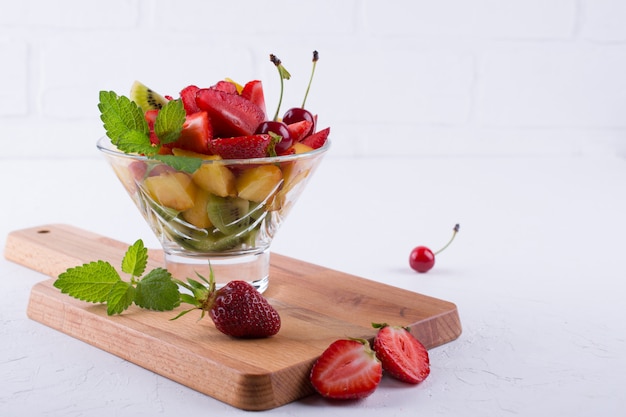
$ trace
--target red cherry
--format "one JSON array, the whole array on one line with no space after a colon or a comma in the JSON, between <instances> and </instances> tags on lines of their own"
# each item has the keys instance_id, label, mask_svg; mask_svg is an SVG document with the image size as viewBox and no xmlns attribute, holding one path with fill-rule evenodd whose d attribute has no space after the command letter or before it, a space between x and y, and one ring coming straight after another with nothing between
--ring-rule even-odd
<instances>
[{"instance_id":1,"label":"red cherry","mask_svg":"<svg viewBox=\"0 0 626 417\"><path fill-rule=\"evenodd\" d=\"M435 263L435 256L433 252L428 248L424 246L418 246L412 250L410 256L409 261L411 268L418 272L424 273L431 269Z\"/></svg>"},{"instance_id":2,"label":"red cherry","mask_svg":"<svg viewBox=\"0 0 626 417\"><path fill-rule=\"evenodd\" d=\"M434 253L427 247L423 246L418 246L413 249L410 254L409 261L410 267L416 271L422 273L429 271L435 265L435 256L447 248L451 244L459 230L460 225L456 224L453 229L453 235L446 245Z\"/></svg>"},{"instance_id":3,"label":"red cherry","mask_svg":"<svg viewBox=\"0 0 626 417\"><path fill-rule=\"evenodd\" d=\"M290 108L284 115L282 121L287 125L305 120L312 123L310 128L303 137L307 137L315 132L316 117L309 111L303 108Z\"/></svg>"},{"instance_id":4,"label":"red cherry","mask_svg":"<svg viewBox=\"0 0 626 417\"><path fill-rule=\"evenodd\" d=\"M264 121L256 128L255 134L266 134L271 132L277 135L281 136L281 140L275 145L276 154L281 155L283 154L292 146L293 142L290 132L286 124L282 122L272 121Z\"/></svg>"}]
</instances>

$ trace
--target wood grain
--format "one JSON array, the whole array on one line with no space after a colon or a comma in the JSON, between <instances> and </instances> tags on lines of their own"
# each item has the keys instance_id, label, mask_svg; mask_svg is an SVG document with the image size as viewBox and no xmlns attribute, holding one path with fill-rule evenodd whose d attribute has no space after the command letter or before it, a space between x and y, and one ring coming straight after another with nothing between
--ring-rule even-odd
<instances>
[{"instance_id":1,"label":"wood grain","mask_svg":"<svg viewBox=\"0 0 626 417\"><path fill-rule=\"evenodd\" d=\"M177 312L148 312L133 306L121 315L108 317L105 306L86 303L62 294L52 285L57 276L68 268L99 259L119 265L128 244L67 225L56 224L14 231L8 235L5 250L7 259L52 277L32 287L27 313L30 318L235 407L247 410L265 410L283 405L313 393L307 375L315 360L333 340L348 337L374 338L375 330L370 326L373 321L409 326L414 334L428 349L455 340L461 334L461 325L456 306L450 302L408 291L276 254L271 254L270 285L264 295L281 314L282 326L279 334L271 338L255 340L236 340L219 333L208 318L198 321L199 314L190 313L176 321L169 321ZM162 265L163 255L158 249L150 252L150 268Z\"/></svg>"}]
</instances>

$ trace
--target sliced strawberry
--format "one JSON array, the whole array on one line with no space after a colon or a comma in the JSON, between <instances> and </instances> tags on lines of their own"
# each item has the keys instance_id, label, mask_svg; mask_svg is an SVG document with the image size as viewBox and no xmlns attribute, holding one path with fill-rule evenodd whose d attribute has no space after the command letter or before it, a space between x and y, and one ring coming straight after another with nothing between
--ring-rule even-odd
<instances>
[{"instance_id":1,"label":"sliced strawberry","mask_svg":"<svg viewBox=\"0 0 626 417\"><path fill-rule=\"evenodd\" d=\"M214 137L231 137L252 135L260 123L265 120L265 114L257 105L246 99L236 94L231 94L215 89L201 89L197 91L196 102L199 108L207 112L214 130Z\"/></svg>"},{"instance_id":2,"label":"sliced strawberry","mask_svg":"<svg viewBox=\"0 0 626 417\"><path fill-rule=\"evenodd\" d=\"M221 156L224 159L242 159L266 157L270 155L271 146L273 141L270 135L265 134L213 139L209 143L209 148L211 153Z\"/></svg>"},{"instance_id":3,"label":"sliced strawberry","mask_svg":"<svg viewBox=\"0 0 626 417\"><path fill-rule=\"evenodd\" d=\"M234 83L229 81L222 80L220 81L219 81L214 85L209 88L217 90L230 94L238 94L237 87Z\"/></svg>"},{"instance_id":4,"label":"sliced strawberry","mask_svg":"<svg viewBox=\"0 0 626 417\"><path fill-rule=\"evenodd\" d=\"M187 116L180 135L176 141L166 146L170 148L179 148L199 153L206 154L210 154L209 143L212 138L212 131L207 112L201 111Z\"/></svg>"},{"instance_id":5,"label":"sliced strawberry","mask_svg":"<svg viewBox=\"0 0 626 417\"><path fill-rule=\"evenodd\" d=\"M200 110L196 103L196 94L199 89L200 88L194 85L189 85L183 89L180 93L181 99L187 115L189 115L197 112Z\"/></svg>"},{"instance_id":6,"label":"sliced strawberry","mask_svg":"<svg viewBox=\"0 0 626 417\"><path fill-rule=\"evenodd\" d=\"M258 106L263 112L266 116L266 107L263 88L261 80L254 80L245 84L241 92L241 96L247 99Z\"/></svg>"},{"instance_id":7,"label":"sliced strawberry","mask_svg":"<svg viewBox=\"0 0 626 417\"><path fill-rule=\"evenodd\" d=\"M155 145L159 144L159 140L154 132L154 126L159 110L155 109L155 110L147 110L144 116L148 124L149 129L150 133L150 140L151 144Z\"/></svg>"},{"instance_id":8,"label":"sliced strawberry","mask_svg":"<svg viewBox=\"0 0 626 417\"><path fill-rule=\"evenodd\" d=\"M325 397L335 399L355 399L364 398L372 394L377 387L382 377L382 368L381 363L376 357L366 340L342 339L334 342L322 353L313 366L310 375L310 380L315 390Z\"/></svg>"},{"instance_id":9,"label":"sliced strawberry","mask_svg":"<svg viewBox=\"0 0 626 417\"><path fill-rule=\"evenodd\" d=\"M380 328L374 340L373 346L377 356L382 363L383 369L390 375L395 378L408 383L416 384L424 380L430 373L429 355L426 349L406 328L395 326L389 326L385 324L377 324L373 326Z\"/></svg>"},{"instance_id":10,"label":"sliced strawberry","mask_svg":"<svg viewBox=\"0 0 626 417\"><path fill-rule=\"evenodd\" d=\"M322 147L326 142L330 132L330 128L328 127L313 134L307 137L300 141L302 143L315 149Z\"/></svg>"},{"instance_id":11,"label":"sliced strawberry","mask_svg":"<svg viewBox=\"0 0 626 417\"><path fill-rule=\"evenodd\" d=\"M306 137L306 135L310 130L313 125L313 123L307 120L303 120L301 121L286 125L290 133L292 140L296 142L300 141Z\"/></svg>"}]
</instances>

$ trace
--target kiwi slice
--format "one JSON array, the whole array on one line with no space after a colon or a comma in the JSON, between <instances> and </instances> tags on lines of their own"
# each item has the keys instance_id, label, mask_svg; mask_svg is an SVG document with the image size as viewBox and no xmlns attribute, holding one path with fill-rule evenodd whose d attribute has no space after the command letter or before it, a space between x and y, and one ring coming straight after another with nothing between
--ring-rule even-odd
<instances>
[{"instance_id":1,"label":"kiwi slice","mask_svg":"<svg viewBox=\"0 0 626 417\"><path fill-rule=\"evenodd\" d=\"M248 226L249 222L249 216L248 216L250 205L249 201L238 197L221 197L214 195L210 195L207 205L207 211L209 219L214 226L222 233L226 235L232 235L242 231Z\"/></svg>"},{"instance_id":2,"label":"kiwi slice","mask_svg":"<svg viewBox=\"0 0 626 417\"><path fill-rule=\"evenodd\" d=\"M220 232L218 232L199 239L176 239L185 248L197 251L205 252L210 251L215 252L233 249L243 241L245 236L235 235L225 235Z\"/></svg>"},{"instance_id":3,"label":"kiwi slice","mask_svg":"<svg viewBox=\"0 0 626 417\"><path fill-rule=\"evenodd\" d=\"M165 98L137 80L135 81L131 87L130 94L130 99L133 101L145 112L149 110L159 110L168 102Z\"/></svg>"}]
</instances>

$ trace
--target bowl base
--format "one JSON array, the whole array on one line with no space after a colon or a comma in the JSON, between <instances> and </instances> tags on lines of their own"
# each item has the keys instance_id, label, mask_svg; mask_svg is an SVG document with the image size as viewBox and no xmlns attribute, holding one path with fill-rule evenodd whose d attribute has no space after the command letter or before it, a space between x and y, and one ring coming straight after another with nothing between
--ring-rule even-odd
<instances>
[{"instance_id":1,"label":"bowl base","mask_svg":"<svg viewBox=\"0 0 626 417\"><path fill-rule=\"evenodd\" d=\"M261 293L267 289L269 282L270 253L269 248L263 251L250 254L207 257L207 256L165 252L165 261L167 270L177 279L184 281L188 278L198 280L198 274L202 276L208 280L212 268L217 290L231 281L238 280L246 281Z\"/></svg>"}]
</instances>

